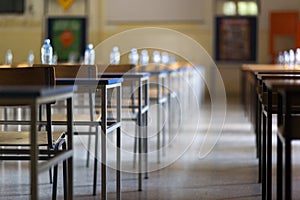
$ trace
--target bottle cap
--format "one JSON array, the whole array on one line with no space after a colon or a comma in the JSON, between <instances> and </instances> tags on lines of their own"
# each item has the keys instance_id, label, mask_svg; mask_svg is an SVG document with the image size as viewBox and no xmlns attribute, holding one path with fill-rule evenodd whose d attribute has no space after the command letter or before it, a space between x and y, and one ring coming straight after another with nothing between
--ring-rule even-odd
<instances>
[{"instance_id":1,"label":"bottle cap","mask_svg":"<svg viewBox=\"0 0 300 200\"><path fill-rule=\"evenodd\" d=\"M113 51L118 51L120 49L116 46L114 46L113 49Z\"/></svg>"},{"instance_id":2,"label":"bottle cap","mask_svg":"<svg viewBox=\"0 0 300 200\"><path fill-rule=\"evenodd\" d=\"M44 42L44 44L50 44L50 39L45 39Z\"/></svg>"},{"instance_id":3,"label":"bottle cap","mask_svg":"<svg viewBox=\"0 0 300 200\"><path fill-rule=\"evenodd\" d=\"M88 50L89 49L93 49L93 43L92 45L91 43L87 45Z\"/></svg>"}]
</instances>

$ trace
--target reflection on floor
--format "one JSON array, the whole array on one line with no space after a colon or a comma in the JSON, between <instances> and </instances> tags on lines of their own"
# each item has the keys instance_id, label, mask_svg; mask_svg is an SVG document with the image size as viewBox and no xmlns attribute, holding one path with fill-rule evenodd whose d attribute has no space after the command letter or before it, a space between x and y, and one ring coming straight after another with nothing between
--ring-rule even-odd
<instances>
[{"instance_id":1,"label":"reflection on floor","mask_svg":"<svg viewBox=\"0 0 300 200\"><path fill-rule=\"evenodd\" d=\"M261 191L260 186L257 182L257 166L258 162L256 158L254 135L252 128L245 116L237 100L228 103L226 116L224 125L223 123L222 113L213 115L210 112L210 107L203 106L197 117L198 120L189 120L182 122L183 125L175 135L169 137L165 154L161 156L161 162L157 163L156 157L155 134L149 141L150 145L149 164L150 173L149 178L143 181L143 191L137 191L137 176L133 171L133 141L132 134L128 134L124 133L122 143L123 147L122 156L124 173L122 175L122 199L261 199ZM29 187L28 162L0 162L0 199L29 199ZM75 142L76 144L74 164L75 165L74 178L74 199L99 199L101 191L100 178L100 170L99 168L97 195L92 197L92 183L93 161L91 160L90 167L86 168L86 148L84 136L76 136ZM51 186L49 182L48 172L40 174L40 195L41 199L51 199ZM115 199L115 174L113 169L110 168L108 176L108 195L109 199ZM114 166L114 146L111 144L108 148L109 165ZM61 174L60 173L59 182L58 200L63 198ZM110 135L108 140L114 142L114 136ZM218 127L223 127L222 132L219 132Z\"/></svg>"}]
</instances>

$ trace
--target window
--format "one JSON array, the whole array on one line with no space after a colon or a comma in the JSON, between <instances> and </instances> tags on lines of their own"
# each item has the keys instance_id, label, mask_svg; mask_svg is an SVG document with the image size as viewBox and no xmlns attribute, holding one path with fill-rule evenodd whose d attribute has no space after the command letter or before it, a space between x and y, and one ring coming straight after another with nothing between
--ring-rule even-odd
<instances>
[{"instance_id":1,"label":"window","mask_svg":"<svg viewBox=\"0 0 300 200\"><path fill-rule=\"evenodd\" d=\"M215 13L216 15L235 16L257 16L259 12L259 0L216 0L215 9L216 10Z\"/></svg>"},{"instance_id":2,"label":"window","mask_svg":"<svg viewBox=\"0 0 300 200\"><path fill-rule=\"evenodd\" d=\"M24 13L25 9L25 0L0 0L0 14L20 14Z\"/></svg>"}]
</instances>

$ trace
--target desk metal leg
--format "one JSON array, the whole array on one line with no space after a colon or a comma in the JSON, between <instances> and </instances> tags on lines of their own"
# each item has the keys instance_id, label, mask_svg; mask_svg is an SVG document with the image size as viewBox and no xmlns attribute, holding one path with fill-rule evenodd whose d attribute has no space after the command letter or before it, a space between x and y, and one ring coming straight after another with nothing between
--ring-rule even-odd
<instances>
[{"instance_id":1,"label":"desk metal leg","mask_svg":"<svg viewBox=\"0 0 300 200\"><path fill-rule=\"evenodd\" d=\"M121 162L121 124L120 127L117 128L117 152L116 159L117 159L116 177L117 181L116 181L117 199L118 200L122 199L121 198L121 169L122 171ZM121 112L122 102L121 97L122 99L122 94L121 87L118 87L117 90L117 121L121 123Z\"/></svg>"},{"instance_id":2,"label":"desk metal leg","mask_svg":"<svg viewBox=\"0 0 300 200\"><path fill-rule=\"evenodd\" d=\"M31 105L31 134L30 138L31 148L31 178L31 199L38 199L38 155L37 135L37 113L38 107L36 104L32 104L34 105Z\"/></svg>"},{"instance_id":3,"label":"desk metal leg","mask_svg":"<svg viewBox=\"0 0 300 200\"><path fill-rule=\"evenodd\" d=\"M265 200L266 198L266 116L267 115L263 114L263 122L262 139L262 150L261 154L262 160L262 167L261 165L262 171L262 199Z\"/></svg>"},{"instance_id":4,"label":"desk metal leg","mask_svg":"<svg viewBox=\"0 0 300 200\"><path fill-rule=\"evenodd\" d=\"M267 153L267 157L266 176L267 178L266 181L267 190L266 191L267 195L267 199L272 199L272 92L270 91L268 91L268 96L267 121L267 139L266 143L267 147L266 146Z\"/></svg>"},{"instance_id":5,"label":"desk metal leg","mask_svg":"<svg viewBox=\"0 0 300 200\"><path fill-rule=\"evenodd\" d=\"M73 100L72 98L68 98L67 101L67 110L68 116L67 114L68 126L67 128L68 132L68 143L67 141L68 150L73 150ZM68 174L68 185L67 183L68 189L68 199L71 200L73 199L73 156L69 157L67 162Z\"/></svg>"},{"instance_id":6,"label":"desk metal leg","mask_svg":"<svg viewBox=\"0 0 300 200\"><path fill-rule=\"evenodd\" d=\"M101 137L101 179L101 194L102 200L106 200L107 198L107 184L106 186L107 180L107 176L106 171L107 173L106 162L107 162L106 157L106 151L107 127L107 109L106 111L107 105L107 89L106 86L103 90L102 95L102 108L106 108L104 109L102 109L102 117L101 130L102 128Z\"/></svg>"},{"instance_id":7,"label":"desk metal leg","mask_svg":"<svg viewBox=\"0 0 300 200\"><path fill-rule=\"evenodd\" d=\"M144 136L144 145L145 161L145 179L148 179L148 111L146 111L143 116L144 132L145 133Z\"/></svg>"},{"instance_id":8,"label":"desk metal leg","mask_svg":"<svg viewBox=\"0 0 300 200\"><path fill-rule=\"evenodd\" d=\"M257 117L257 126L256 130L257 130L256 134L256 138L257 146L256 144L257 149L257 153L259 164L258 171L259 169L258 178L258 183L261 183L262 172L261 167L262 158L261 157L261 146L262 148L261 139L261 121L262 109L260 101L257 96L257 99Z\"/></svg>"},{"instance_id":9,"label":"desk metal leg","mask_svg":"<svg viewBox=\"0 0 300 200\"><path fill-rule=\"evenodd\" d=\"M141 112L139 112L138 117L138 190L141 191L142 191L142 139L143 141L142 134L142 130L143 132L141 123L142 121L142 116Z\"/></svg>"},{"instance_id":10,"label":"desk metal leg","mask_svg":"<svg viewBox=\"0 0 300 200\"><path fill-rule=\"evenodd\" d=\"M117 156L116 154L117 164L116 175L117 179L116 183L117 189L117 199L120 200L121 198L121 128L117 128Z\"/></svg>"},{"instance_id":11,"label":"desk metal leg","mask_svg":"<svg viewBox=\"0 0 300 200\"><path fill-rule=\"evenodd\" d=\"M282 185L283 181L282 177L283 163L283 156L282 151L283 153L283 148L282 141L281 141L279 136L277 136L277 199L280 200L281 200L283 196L282 189Z\"/></svg>"}]
</instances>

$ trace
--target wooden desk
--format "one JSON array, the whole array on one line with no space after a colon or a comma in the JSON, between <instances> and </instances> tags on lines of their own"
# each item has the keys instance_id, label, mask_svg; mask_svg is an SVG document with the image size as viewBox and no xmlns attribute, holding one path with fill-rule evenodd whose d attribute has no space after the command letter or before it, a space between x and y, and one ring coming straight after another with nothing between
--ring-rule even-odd
<instances>
[{"instance_id":1,"label":"wooden desk","mask_svg":"<svg viewBox=\"0 0 300 200\"><path fill-rule=\"evenodd\" d=\"M73 139L72 99L73 91L77 88L73 87L59 87L49 88L34 86L23 86L17 87L10 86L6 87L0 87L0 106L15 105L29 105L31 112L30 130L31 130L30 144L31 142L30 150L31 160L30 168L31 190L31 199L38 199L38 174L46 170L62 161L67 160L68 170L67 169L68 183L68 191L67 198L71 200L73 197ZM38 122L37 115L38 117L38 109L39 105L54 102L58 100L67 100L67 136L68 134L67 150L63 151L59 155L55 156L46 162L38 163L38 153L39 151L37 142Z\"/></svg>"},{"instance_id":2,"label":"wooden desk","mask_svg":"<svg viewBox=\"0 0 300 200\"><path fill-rule=\"evenodd\" d=\"M290 73L291 74L300 73L300 69L298 68L291 69L289 68L285 68L281 65L271 64L244 64L241 68L241 86L242 84L241 99L242 103L244 106L245 114L251 119L252 123L255 118L252 116L256 116L253 112L253 107L255 100L253 100L253 99L255 93L256 83L256 74L260 73L267 74L275 74L273 73L282 74L286 74Z\"/></svg>"},{"instance_id":3,"label":"wooden desk","mask_svg":"<svg viewBox=\"0 0 300 200\"><path fill-rule=\"evenodd\" d=\"M249 117L253 125L256 134L257 150L258 155L261 166L260 171L259 177L262 177L262 189L263 199L266 195L270 199L272 195L272 184L268 184L272 182L272 137L272 114L276 113L273 108L272 101L272 95L270 94L267 95L267 99L268 105L265 113L268 119L263 119L263 126L266 122L266 127L263 127L262 141L260 141L261 131L260 123L261 119L261 105L258 103L261 101L259 95L259 91L263 81L267 79L292 78L297 78L296 74L300 74L300 70L298 68L290 69L285 68L280 65L271 65L259 64L255 65L249 64L251 65L243 65L241 69L242 75L242 102L243 102L246 115ZM260 157L260 145L262 148L262 153Z\"/></svg>"},{"instance_id":4,"label":"wooden desk","mask_svg":"<svg viewBox=\"0 0 300 200\"><path fill-rule=\"evenodd\" d=\"M268 100L272 92L277 91L279 95L278 96L278 107L277 122L278 126L277 143L277 199L292 199L292 179L291 146L291 141L295 139L299 139L298 132L295 136L291 131L299 131L287 126L291 125L292 113L299 113L300 98L299 94L300 90L300 80L290 79L280 79L278 80L266 80L265 82L268 92ZM283 167L282 164L283 159L282 154L283 146L282 141L286 142L285 143L285 180L283 181L282 176ZM283 198L282 185L283 182L285 183L285 195ZM287 124L289 125L285 125L286 130L283 131L282 128L283 123ZM294 105L298 106L298 109L293 108ZM267 199L271 198L268 194ZM283 120L283 114L286 115ZM284 131L286 135L282 135ZM286 111L283 113L283 109ZM271 182L267 184L273 184ZM271 143L273 141L270 139Z\"/></svg>"},{"instance_id":5,"label":"wooden desk","mask_svg":"<svg viewBox=\"0 0 300 200\"><path fill-rule=\"evenodd\" d=\"M107 165L106 152L107 134L115 130L116 130L117 134L116 149L117 147L116 154L117 163L116 166L116 175L117 179L116 184L116 198L121 200L121 136L121 108L122 102L121 95L122 97L121 84L124 78L103 78L99 79L85 78L58 78L55 82L59 85L74 85L78 87L88 87L95 90L99 90L101 98L101 119L100 124L102 132L101 135L101 199L107 199ZM108 99L108 91L112 89L116 89L117 91L116 104L117 108L116 119L112 121L113 120L108 119L108 103L110 99ZM96 170L94 174L93 191L94 196L96 194L97 178ZM99 138L97 133L96 136L96 154L95 156L98 160L98 144ZM97 168L97 162L94 163L94 170L98 169Z\"/></svg>"},{"instance_id":6,"label":"wooden desk","mask_svg":"<svg viewBox=\"0 0 300 200\"><path fill-rule=\"evenodd\" d=\"M257 74L258 85L257 98L258 104L257 108L258 110L257 119L259 128L261 125L260 123L261 119L260 117L262 112L264 118L263 129L262 135L260 129L258 129L258 138L261 138L258 147L262 147L261 155L259 159L261 166L260 170L262 179L262 193L267 199L271 198L272 192L272 114L278 114L278 101L275 99L276 102L273 102L275 95L277 99L277 91L275 90L271 91L266 89L266 83L269 81L277 81L281 79L288 80L295 80L300 79L300 74ZM268 95L265 97L265 93Z\"/></svg>"}]
</instances>

